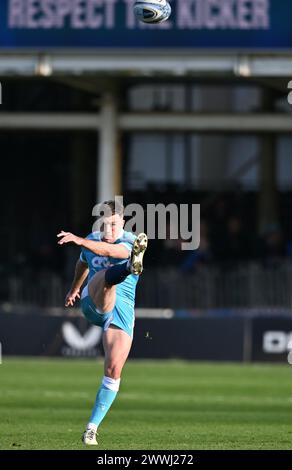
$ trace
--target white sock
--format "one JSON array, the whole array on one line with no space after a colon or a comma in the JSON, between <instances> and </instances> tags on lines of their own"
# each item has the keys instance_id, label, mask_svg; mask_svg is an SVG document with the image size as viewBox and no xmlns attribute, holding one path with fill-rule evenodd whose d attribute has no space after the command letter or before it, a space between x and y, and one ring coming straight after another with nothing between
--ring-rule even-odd
<instances>
[{"instance_id":1,"label":"white sock","mask_svg":"<svg viewBox=\"0 0 292 470\"><path fill-rule=\"evenodd\" d=\"M113 391L117 392L119 391L120 381L122 379L113 379L109 377L105 376L104 376L102 381L102 385L107 388Z\"/></svg>"}]
</instances>

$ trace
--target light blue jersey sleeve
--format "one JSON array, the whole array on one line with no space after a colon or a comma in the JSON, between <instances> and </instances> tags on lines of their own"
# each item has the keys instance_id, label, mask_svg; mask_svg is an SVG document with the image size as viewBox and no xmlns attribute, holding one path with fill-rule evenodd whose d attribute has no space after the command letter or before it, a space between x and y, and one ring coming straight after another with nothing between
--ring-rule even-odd
<instances>
[{"instance_id":1,"label":"light blue jersey sleeve","mask_svg":"<svg viewBox=\"0 0 292 470\"><path fill-rule=\"evenodd\" d=\"M134 241L135 241L136 237L133 233L123 231L122 235L118 240L117 238L116 244L122 245L126 247L128 251L128 259L131 255L132 249ZM82 248L80 254L79 258L81 262L86 263L90 266L92 264L92 260L96 265L95 260L97 260L97 256L89 250ZM101 236L100 232L93 232L85 238L89 240L101 241ZM109 260L107 261L112 264L113 258L107 257L103 257L104 260ZM123 261L117 258L116 262L121 262ZM107 267L103 263L103 268Z\"/></svg>"},{"instance_id":2,"label":"light blue jersey sleeve","mask_svg":"<svg viewBox=\"0 0 292 470\"><path fill-rule=\"evenodd\" d=\"M126 247L129 253L129 256L127 257L130 257L132 250L132 244L128 242L123 242L118 245L122 245Z\"/></svg>"},{"instance_id":3,"label":"light blue jersey sleeve","mask_svg":"<svg viewBox=\"0 0 292 470\"><path fill-rule=\"evenodd\" d=\"M119 244L125 246L128 250L129 254L129 258L131 256L132 248L133 248L133 244L136 238L136 237L133 233L124 231L123 234L123 236L119 240Z\"/></svg>"},{"instance_id":4,"label":"light blue jersey sleeve","mask_svg":"<svg viewBox=\"0 0 292 470\"><path fill-rule=\"evenodd\" d=\"M89 251L84 248L81 248L80 256L79 258L81 262L88 264L88 259L87 261L85 253L87 250L87 252ZM100 241L100 236L98 232L93 232L95 233L92 233L85 237L87 238L85 239L92 240Z\"/></svg>"}]
</instances>

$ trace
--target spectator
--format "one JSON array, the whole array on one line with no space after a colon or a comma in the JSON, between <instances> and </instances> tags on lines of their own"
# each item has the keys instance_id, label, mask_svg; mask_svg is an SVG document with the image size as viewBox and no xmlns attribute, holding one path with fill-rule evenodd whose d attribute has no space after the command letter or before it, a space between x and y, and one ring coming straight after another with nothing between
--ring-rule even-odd
<instances>
[{"instance_id":1,"label":"spectator","mask_svg":"<svg viewBox=\"0 0 292 470\"><path fill-rule=\"evenodd\" d=\"M194 271L201 265L209 264L211 262L212 258L209 238L208 231L208 226L206 221L201 221L200 228L200 244L199 248L188 253L185 258L181 266L181 270L184 272L189 272Z\"/></svg>"},{"instance_id":2,"label":"spectator","mask_svg":"<svg viewBox=\"0 0 292 470\"><path fill-rule=\"evenodd\" d=\"M251 252L250 240L249 235L246 229L244 229L242 221L238 216L233 216L229 218L227 224L226 237L225 241L226 251L225 257L227 262L232 263L242 262L246 261L250 258Z\"/></svg>"},{"instance_id":3,"label":"spectator","mask_svg":"<svg viewBox=\"0 0 292 470\"><path fill-rule=\"evenodd\" d=\"M267 226L262 237L260 241L260 254L262 259L266 266L274 266L279 264L284 261L284 259L287 255L289 245L286 246L285 239L282 230L278 224L272 224Z\"/></svg>"}]
</instances>

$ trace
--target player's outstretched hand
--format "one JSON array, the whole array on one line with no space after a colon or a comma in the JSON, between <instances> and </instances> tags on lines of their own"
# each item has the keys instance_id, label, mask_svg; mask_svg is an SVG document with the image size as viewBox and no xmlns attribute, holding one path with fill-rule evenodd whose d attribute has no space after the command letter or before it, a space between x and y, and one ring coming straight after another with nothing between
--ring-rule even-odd
<instances>
[{"instance_id":1,"label":"player's outstretched hand","mask_svg":"<svg viewBox=\"0 0 292 470\"><path fill-rule=\"evenodd\" d=\"M73 243L77 245L81 245L82 238L75 235L69 232L61 231L57 236L59 239L58 244L61 245L65 243Z\"/></svg>"},{"instance_id":2,"label":"player's outstretched hand","mask_svg":"<svg viewBox=\"0 0 292 470\"><path fill-rule=\"evenodd\" d=\"M80 293L79 289L77 290L70 290L66 296L65 301L65 305L66 307L73 306L77 298L80 299Z\"/></svg>"}]
</instances>

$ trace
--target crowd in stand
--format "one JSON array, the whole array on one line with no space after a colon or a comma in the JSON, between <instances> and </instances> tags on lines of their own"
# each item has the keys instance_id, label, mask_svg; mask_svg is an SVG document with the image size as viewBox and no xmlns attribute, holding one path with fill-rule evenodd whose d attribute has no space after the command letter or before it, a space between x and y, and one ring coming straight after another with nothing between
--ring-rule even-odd
<instances>
[{"instance_id":1,"label":"crowd in stand","mask_svg":"<svg viewBox=\"0 0 292 470\"><path fill-rule=\"evenodd\" d=\"M221 199L212 211L206 216L201 218L200 229L200 245L197 250L187 251L181 251L182 240L169 240L161 241L157 245L156 251L161 253L161 257L157 255L158 264L162 264L162 258L164 266L175 266L184 272L194 271L201 266L208 265L219 265L225 268L231 268L251 262L257 262L266 267L276 267L285 261L292 261L292 242L279 223L268 223L260 232L257 225L256 218L246 217L244 213L230 211L228 205Z\"/></svg>"},{"instance_id":2,"label":"crowd in stand","mask_svg":"<svg viewBox=\"0 0 292 470\"><path fill-rule=\"evenodd\" d=\"M274 266L287 260L292 262L292 244L287 233L276 223L267 225L261 233L258 232L256 217L243 210L234 210L234 204L229 204L227 199L218 199L208 210L202 211L200 227L200 245L197 250L185 251L181 250L182 239L170 239L169 234L165 240L150 240L150 247L145 264L148 268L157 267L171 267L179 269L183 272L189 272L206 265L220 265L227 268L253 261L261 263L265 266ZM79 253L78 248L72 246L65 250L61 250L56 244L53 232L47 232L45 225L38 224L39 230L35 229L30 248L25 253L18 252L10 262L10 274L22 276L30 272L35 276L41 273L51 273L61 276L65 279L70 277L74 269L74 265Z\"/></svg>"}]
</instances>

